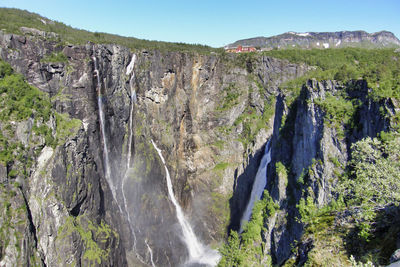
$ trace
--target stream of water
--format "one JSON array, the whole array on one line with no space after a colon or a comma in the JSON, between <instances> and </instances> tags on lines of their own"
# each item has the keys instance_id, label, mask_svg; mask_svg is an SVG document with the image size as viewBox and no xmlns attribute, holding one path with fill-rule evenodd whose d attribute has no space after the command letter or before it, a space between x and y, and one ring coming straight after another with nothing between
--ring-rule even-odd
<instances>
[{"instance_id":1,"label":"stream of water","mask_svg":"<svg viewBox=\"0 0 400 267\"><path fill-rule=\"evenodd\" d=\"M152 139L151 141L155 149L158 153L163 163L165 169L167 185L169 198L175 207L177 219L181 227L183 236L183 240L188 250L189 258L186 264L199 264L211 266L214 266L219 262L220 256L217 251L212 250L200 243L193 230L191 226L185 217L181 207L176 199L174 195L172 184L169 172L167 167L161 150L156 145Z\"/></svg>"},{"instance_id":2,"label":"stream of water","mask_svg":"<svg viewBox=\"0 0 400 267\"><path fill-rule=\"evenodd\" d=\"M107 140L105 130L105 119L103 103L103 97L101 93L101 82L98 67L97 60L95 56L93 56L94 65L95 71L94 69L97 79L97 90L98 108L100 123L100 127L103 145L103 163L105 170L105 176L108 183L111 189L114 200L116 200L117 201L115 188L111 175L109 159Z\"/></svg>"},{"instance_id":3,"label":"stream of water","mask_svg":"<svg viewBox=\"0 0 400 267\"><path fill-rule=\"evenodd\" d=\"M251 194L244 213L243 214L240 225L240 234L243 230L244 226L250 219L255 201L260 200L267 183L267 167L271 160L271 151L270 142L269 140L265 147L264 154L260 163L255 179L253 183Z\"/></svg>"}]
</instances>

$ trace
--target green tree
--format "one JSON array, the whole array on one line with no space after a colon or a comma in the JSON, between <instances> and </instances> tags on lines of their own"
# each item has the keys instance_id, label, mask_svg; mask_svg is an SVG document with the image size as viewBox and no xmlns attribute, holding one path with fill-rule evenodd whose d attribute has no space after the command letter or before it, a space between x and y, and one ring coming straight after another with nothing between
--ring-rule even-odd
<instances>
[{"instance_id":1,"label":"green tree","mask_svg":"<svg viewBox=\"0 0 400 267\"><path fill-rule=\"evenodd\" d=\"M384 141L377 139L368 137L352 145L352 159L350 163L352 170L353 179L349 179L343 182L345 190L350 202L355 205L366 206L372 206L381 207L390 204L400 204L400 137L398 136L392 139L388 138Z\"/></svg>"},{"instance_id":2,"label":"green tree","mask_svg":"<svg viewBox=\"0 0 400 267\"><path fill-rule=\"evenodd\" d=\"M240 249L240 241L238 233L235 231L231 231L229 238L227 243L223 245L223 247L219 250L221 254L221 259L217 266L221 267L236 266L240 266L242 263L244 259L242 251Z\"/></svg>"},{"instance_id":3,"label":"green tree","mask_svg":"<svg viewBox=\"0 0 400 267\"><path fill-rule=\"evenodd\" d=\"M351 173L351 178L343 180L340 187L341 193L345 196L348 206L357 207L361 211L357 216L359 232L359 236L368 242L370 235L372 226L378 210L386 206L394 204L398 205L400 201L400 138L398 134L394 134L390 137L384 133L382 140L368 137L352 145L352 160L350 161Z\"/></svg>"},{"instance_id":4,"label":"green tree","mask_svg":"<svg viewBox=\"0 0 400 267\"><path fill-rule=\"evenodd\" d=\"M350 67L346 64L345 64L341 66L334 76L334 79L340 81L345 81L353 79L357 79L357 74L355 68L351 67Z\"/></svg>"}]
</instances>

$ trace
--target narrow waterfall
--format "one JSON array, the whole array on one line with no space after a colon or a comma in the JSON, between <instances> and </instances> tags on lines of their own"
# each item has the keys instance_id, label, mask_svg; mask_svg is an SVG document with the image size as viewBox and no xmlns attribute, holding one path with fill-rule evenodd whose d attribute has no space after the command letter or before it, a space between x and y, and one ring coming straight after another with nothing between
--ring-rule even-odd
<instances>
[{"instance_id":1,"label":"narrow waterfall","mask_svg":"<svg viewBox=\"0 0 400 267\"><path fill-rule=\"evenodd\" d=\"M220 256L217 251L215 251L203 246L198 240L194 232L189 223L186 219L184 215L181 207L175 198L169 172L165 162L165 160L160 149L157 147L153 140L151 141L155 149L158 153L163 163L165 170L169 197L171 201L175 207L176 212L176 216L181 227L183 235L183 240L188 250L189 254L189 258L188 263L197 263L212 266L214 266L219 262Z\"/></svg>"},{"instance_id":2,"label":"narrow waterfall","mask_svg":"<svg viewBox=\"0 0 400 267\"><path fill-rule=\"evenodd\" d=\"M145 239L145 243L148 249L150 256L150 261L152 265L152 267L156 267L153 260L153 253L151 248L148 244L147 239Z\"/></svg>"},{"instance_id":3,"label":"narrow waterfall","mask_svg":"<svg viewBox=\"0 0 400 267\"><path fill-rule=\"evenodd\" d=\"M255 179L253 183L251 194L244 213L243 214L240 225L240 232L244 231L243 230L244 224L248 222L250 219L255 201L261 199L263 192L267 183L267 167L271 160L271 152L270 141L268 141L266 145L264 150L264 154L259 166Z\"/></svg>"},{"instance_id":4,"label":"narrow waterfall","mask_svg":"<svg viewBox=\"0 0 400 267\"><path fill-rule=\"evenodd\" d=\"M108 183L111 189L114 200L117 200L116 196L115 187L112 180L111 175L109 159L108 150L107 140L105 132L105 118L103 105L103 101L101 91L101 83L100 76L97 63L97 57L96 59L95 54L93 51L93 56L92 58L94 62L95 73L97 78L97 83L98 101L98 105L100 124L100 128L102 137L103 145L103 164L105 168L105 176Z\"/></svg>"},{"instance_id":5,"label":"narrow waterfall","mask_svg":"<svg viewBox=\"0 0 400 267\"><path fill-rule=\"evenodd\" d=\"M133 83L135 76L134 68L136 61L137 57L136 54L133 54L131 61L127 68L126 75L131 75L131 77L129 81L130 88L131 92L131 98L135 104L137 101L136 92L134 88Z\"/></svg>"},{"instance_id":6,"label":"narrow waterfall","mask_svg":"<svg viewBox=\"0 0 400 267\"><path fill-rule=\"evenodd\" d=\"M124 204L125 210L129 224L131 232L134 238L133 243L134 250L136 250L136 236L131 219L130 213L127 205L127 201L125 193L125 184L129 177L129 173L131 166L132 150L131 152L133 137L133 119L134 103L136 103L136 94L132 82L136 73L133 70L136 61L136 57L135 53L132 57L131 61L127 68L126 75L131 75L130 82L131 101L129 125L128 134L129 135L128 140L128 148L125 174L122 180L121 188Z\"/></svg>"},{"instance_id":7,"label":"narrow waterfall","mask_svg":"<svg viewBox=\"0 0 400 267\"><path fill-rule=\"evenodd\" d=\"M174 195L172 184L167 166L166 165L160 149L156 145L153 140L151 140L154 147L158 153L163 163L165 168L167 184L169 197L174 205L176 210L176 214L178 221L181 226L183 234L183 238L189 251L190 258L198 258L202 254L203 250L202 246L195 235L190 225L186 219L181 208Z\"/></svg>"}]
</instances>

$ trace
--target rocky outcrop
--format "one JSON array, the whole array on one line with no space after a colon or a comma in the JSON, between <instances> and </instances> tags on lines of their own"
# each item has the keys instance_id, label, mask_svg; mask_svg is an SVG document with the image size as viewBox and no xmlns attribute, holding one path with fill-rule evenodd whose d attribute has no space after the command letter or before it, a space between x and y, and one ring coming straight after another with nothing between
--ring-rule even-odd
<instances>
[{"instance_id":1,"label":"rocky outcrop","mask_svg":"<svg viewBox=\"0 0 400 267\"><path fill-rule=\"evenodd\" d=\"M264 236L267 245L265 251L266 255L271 255L275 263L282 264L291 254L291 249L302 235L302 225L298 219L299 215L296 206L301 198L311 196L315 202L320 207L330 202L335 194L335 186L341 173L344 171L344 167L350 156L348 152L351 144L367 136L375 137L380 131L386 131L390 129L390 122L381 110L392 110L392 105L384 101L375 102L367 96L369 90L366 82L361 80L343 84L333 81L318 82L310 79L303 87L300 94L288 108L282 98L277 105L272 143L272 160L268 170L268 183L267 188L271 195L279 204L282 209L266 223L267 230ZM342 101L350 101L359 100L352 110L347 111L352 117L347 119L334 117L324 107L329 98L339 99L345 95ZM288 173L287 178L277 173L276 167L278 162L284 165Z\"/></svg>"},{"instance_id":2,"label":"rocky outcrop","mask_svg":"<svg viewBox=\"0 0 400 267\"><path fill-rule=\"evenodd\" d=\"M283 48L302 48L306 49L313 48L331 48L354 47L380 48L383 47L396 47L400 46L400 41L392 32L384 31L373 33L368 33L364 31L342 31L340 32L307 32L305 33L289 32L279 35L270 37L259 37L240 40L226 46L227 48L236 47L240 45L245 46L250 46L259 47L263 49Z\"/></svg>"}]
</instances>

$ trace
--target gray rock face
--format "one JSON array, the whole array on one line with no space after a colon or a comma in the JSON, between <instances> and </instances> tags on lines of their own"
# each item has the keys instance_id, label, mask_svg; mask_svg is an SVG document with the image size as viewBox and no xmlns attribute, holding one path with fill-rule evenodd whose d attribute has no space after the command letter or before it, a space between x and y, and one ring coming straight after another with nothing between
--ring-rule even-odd
<instances>
[{"instance_id":1,"label":"gray rock face","mask_svg":"<svg viewBox=\"0 0 400 267\"><path fill-rule=\"evenodd\" d=\"M226 46L229 48L232 47L236 47L240 45L245 46L252 46L266 49L281 48L327 48L356 47L380 48L381 47L396 47L400 46L400 40L392 33L387 31L383 31L371 34L363 31L343 31L339 32L312 32L302 33L290 32L275 36L269 37L259 37L240 40Z\"/></svg>"},{"instance_id":2,"label":"gray rock face","mask_svg":"<svg viewBox=\"0 0 400 267\"><path fill-rule=\"evenodd\" d=\"M348 150L351 144L367 136L375 136L381 131L389 129L390 123L383 116L379 109L392 109L391 103L375 102L368 98L368 87L364 81L358 81L345 85L332 81L317 82L316 80L310 80L302 89L300 94L289 109L278 99L275 118L272 153L272 159L268 172L268 177L273 177L268 182L268 189L271 195L281 205L281 211L266 224L267 229L265 236L267 243L265 254L271 254L276 264L282 264L291 254L291 245L294 241L299 239L302 233L302 225L295 219L299 216L296 206L301 197L311 196L317 205L322 206L330 201L337 181L337 173L344 172L340 166L344 166L349 157ZM330 119L318 103L329 95L337 96L344 92L348 92L350 99L359 99L361 103L354 115L353 119L359 126L346 131L346 124L338 127L330 126ZM290 172L286 185L282 185L280 178L276 173L275 166L277 162L282 162ZM282 117L286 118L282 126ZM359 118L362 113L363 119Z\"/></svg>"},{"instance_id":3,"label":"gray rock face","mask_svg":"<svg viewBox=\"0 0 400 267\"><path fill-rule=\"evenodd\" d=\"M367 135L373 136L389 125L379 114L381 106L394 113L394 103L376 103L366 98L368 91L365 83L357 82L351 96L362 100L360 110L369 120L360 120L360 127L341 138L337 130L326 126L326 115L317 103L317 99L346 90L345 86L332 81L320 83L309 81L290 109L285 102L285 97L279 89L280 84L304 74L310 68L267 57L261 57L238 63L233 55L201 55L175 52L137 51L133 54L129 49L115 45L87 44L83 46L64 45L29 34L21 36L0 33L0 56L11 64L15 70L25 76L28 82L48 94L54 109L82 122L78 130L55 148L45 146L42 140L28 179L15 188L10 188L7 166L0 166L0 180L5 186L4 193L13 190L16 194L7 195L12 206L23 206L27 209L9 218L25 222L13 232L23 232L22 238L9 241L9 246L1 249L2 263L12 265L26 265L32 258L37 263L49 266L85 265L116 266L151 266L152 261L158 266L176 266L185 262L188 256L175 215L175 209L168 197L164 166L151 143L152 139L161 150L170 174L175 194L196 234L204 244L215 245L224 240L228 229L238 229L240 220L250 194L251 187L267 140L272 138L272 160L268 170L268 189L273 199L280 203L281 209L267 224L265 256L270 253L278 265L290 256L291 243L301 235L302 227L295 219L298 214L295 205L304 194L314 196L319 206L329 201L335 182L336 167L331 158L343 163L348 159L347 148L353 142ZM29 145L31 125L26 121L16 124L18 140ZM288 181L276 174L275 166L280 161L292 171ZM61 51L67 58L67 62L43 62L44 56ZM104 105L105 129L104 134L100 129L98 98ZM106 163L110 168L113 189L106 179ZM17 243L21 244L23 257L15 258ZM109 163L103 157L105 148L108 153ZM54 121L49 123L54 132L57 125ZM305 171L315 174L305 179ZM270 111L270 117L263 118Z\"/></svg>"},{"instance_id":4,"label":"gray rock face","mask_svg":"<svg viewBox=\"0 0 400 267\"><path fill-rule=\"evenodd\" d=\"M29 34L45 38L56 38L59 36L56 33L50 32L41 31L37 29L33 28L24 27L20 27L20 31L24 34Z\"/></svg>"}]
</instances>

